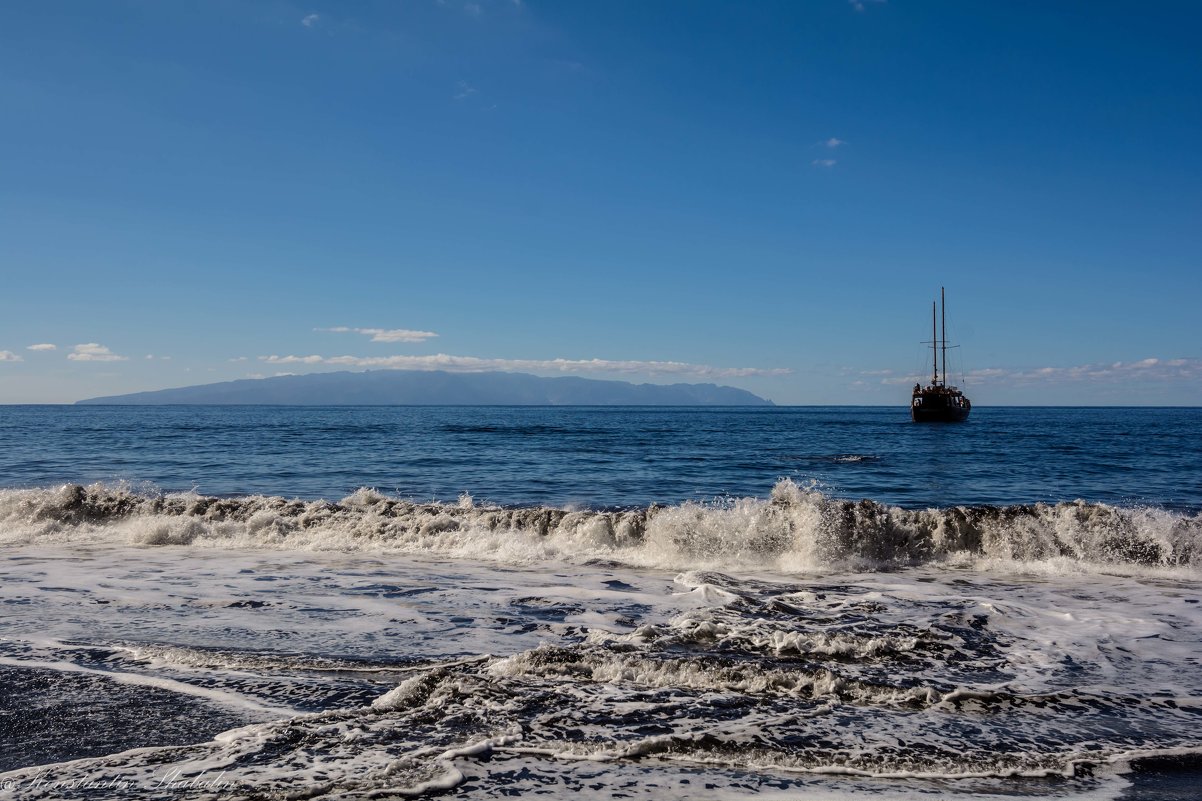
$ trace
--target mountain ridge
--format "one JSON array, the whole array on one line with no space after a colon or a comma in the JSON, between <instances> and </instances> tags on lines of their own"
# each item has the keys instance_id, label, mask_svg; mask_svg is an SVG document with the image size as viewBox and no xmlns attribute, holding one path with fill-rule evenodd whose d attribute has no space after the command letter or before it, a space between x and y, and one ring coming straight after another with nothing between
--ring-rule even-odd
<instances>
[{"instance_id":1,"label":"mountain ridge","mask_svg":"<svg viewBox=\"0 0 1202 801\"><path fill-rule=\"evenodd\" d=\"M328 405L530 405L771 406L775 404L746 390L709 383L695 384L681 383L666 385L583 378L574 376L542 377L524 373L494 372L462 373L440 371L396 370L371 370L358 372L344 371L253 378L76 400L76 405L286 405L305 406Z\"/></svg>"}]
</instances>

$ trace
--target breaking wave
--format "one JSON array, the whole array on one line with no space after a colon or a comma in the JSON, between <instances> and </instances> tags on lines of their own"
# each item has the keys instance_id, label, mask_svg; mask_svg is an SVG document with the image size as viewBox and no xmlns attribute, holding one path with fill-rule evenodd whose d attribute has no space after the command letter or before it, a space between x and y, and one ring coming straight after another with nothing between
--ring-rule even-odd
<instances>
[{"instance_id":1,"label":"breaking wave","mask_svg":"<svg viewBox=\"0 0 1202 801\"><path fill-rule=\"evenodd\" d=\"M836 568L889 569L934 563L1015 562L1064 570L1196 570L1202 566L1202 516L1149 507L1122 507L1086 502L1003 506L965 506L911 510L867 500L843 501L783 478L766 498L749 498L621 510L572 510L548 507L505 507L478 505L466 494L456 504L411 502L363 488L338 502L292 500L275 496L210 497L187 493L163 494L103 485L0 491L0 544L96 543L311 550L403 552L526 563L544 559L607 560L640 566L680 569L756 568L796 572Z\"/></svg>"}]
</instances>

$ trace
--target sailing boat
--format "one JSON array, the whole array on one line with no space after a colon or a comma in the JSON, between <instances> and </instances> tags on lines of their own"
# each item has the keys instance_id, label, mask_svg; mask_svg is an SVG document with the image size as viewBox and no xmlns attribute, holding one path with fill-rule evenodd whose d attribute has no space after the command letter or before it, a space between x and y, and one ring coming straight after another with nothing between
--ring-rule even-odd
<instances>
[{"instance_id":1,"label":"sailing boat","mask_svg":"<svg viewBox=\"0 0 1202 801\"><path fill-rule=\"evenodd\" d=\"M913 390L910 408L913 422L961 422L968 418L971 408L971 401L956 387L946 385L946 357L947 343L946 339L945 294L941 286L940 310L942 314L942 344L936 328L935 303L932 304L932 331L933 369L931 383L925 387L916 383ZM941 378L939 368L942 351L943 373Z\"/></svg>"}]
</instances>

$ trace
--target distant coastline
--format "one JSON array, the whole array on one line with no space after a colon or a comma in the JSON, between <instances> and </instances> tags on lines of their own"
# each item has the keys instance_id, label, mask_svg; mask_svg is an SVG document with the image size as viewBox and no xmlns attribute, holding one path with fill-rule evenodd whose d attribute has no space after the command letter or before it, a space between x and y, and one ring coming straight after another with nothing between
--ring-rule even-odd
<instances>
[{"instance_id":1,"label":"distant coastline","mask_svg":"<svg viewBox=\"0 0 1202 801\"><path fill-rule=\"evenodd\" d=\"M500 372L456 373L443 371L379 370L372 371L316 373L231 381L77 400L76 405L281 405L304 406L373 405L658 406L773 406L773 402L742 389L712 384L634 384L626 381L588 379L576 377L541 377L528 374Z\"/></svg>"}]
</instances>

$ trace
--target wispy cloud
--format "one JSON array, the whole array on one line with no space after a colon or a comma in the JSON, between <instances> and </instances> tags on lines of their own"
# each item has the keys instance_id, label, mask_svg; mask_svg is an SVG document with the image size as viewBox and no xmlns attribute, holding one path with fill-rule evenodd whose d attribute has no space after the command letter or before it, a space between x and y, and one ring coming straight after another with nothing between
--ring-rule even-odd
<instances>
[{"instance_id":1,"label":"wispy cloud","mask_svg":"<svg viewBox=\"0 0 1202 801\"><path fill-rule=\"evenodd\" d=\"M328 328L316 328L314 331L340 333L356 333L370 336L373 342L393 343L398 342L419 343L438 336L438 334L433 332L404 329L358 328L339 326Z\"/></svg>"},{"instance_id":2,"label":"wispy cloud","mask_svg":"<svg viewBox=\"0 0 1202 801\"><path fill-rule=\"evenodd\" d=\"M371 368L429 370L444 370L458 372L507 371L534 371L568 373L606 373L660 375L684 375L719 378L784 375L792 371L784 368L718 367L669 361L615 360L597 359L507 359L435 354L431 355L402 355L378 357L306 355L260 356L260 360L273 365L297 364L347 366Z\"/></svg>"},{"instance_id":3,"label":"wispy cloud","mask_svg":"<svg viewBox=\"0 0 1202 801\"><path fill-rule=\"evenodd\" d=\"M1173 381L1202 378L1202 359L1163 359L1151 357L1133 362L1116 362L1105 364L1099 363L1065 367L1052 366L1029 369L1006 371L991 370L979 375L981 379L1021 382L1092 382L1122 380L1139 381ZM970 372L969 377L978 375Z\"/></svg>"},{"instance_id":4,"label":"wispy cloud","mask_svg":"<svg viewBox=\"0 0 1202 801\"><path fill-rule=\"evenodd\" d=\"M248 357L244 356L240 356L238 357L231 358L226 361L235 363L240 362L244 362L248 361Z\"/></svg>"},{"instance_id":5,"label":"wispy cloud","mask_svg":"<svg viewBox=\"0 0 1202 801\"><path fill-rule=\"evenodd\" d=\"M127 361L128 357L112 353L108 347L95 343L76 344L72 352L67 355L67 359L75 361L102 362Z\"/></svg>"},{"instance_id":6,"label":"wispy cloud","mask_svg":"<svg viewBox=\"0 0 1202 801\"><path fill-rule=\"evenodd\" d=\"M453 97L456 100L464 100L478 93L478 90L465 81L459 81L457 85L457 90Z\"/></svg>"},{"instance_id":7,"label":"wispy cloud","mask_svg":"<svg viewBox=\"0 0 1202 801\"><path fill-rule=\"evenodd\" d=\"M1072 366L1056 366L1009 368L991 367L964 372L964 381L975 385L998 384L1025 386L1040 384L1134 382L1173 382L1202 380L1202 359L1188 358L1164 359L1152 357L1137 361L1129 362L1096 363ZM881 384L909 384L926 380L927 374L917 375L893 374L889 371L860 371L863 376L885 376L880 379Z\"/></svg>"},{"instance_id":8,"label":"wispy cloud","mask_svg":"<svg viewBox=\"0 0 1202 801\"><path fill-rule=\"evenodd\" d=\"M833 149L837 148L842 145L847 144L847 142L834 137L832 137L821 142L822 145L828 148Z\"/></svg>"},{"instance_id":9,"label":"wispy cloud","mask_svg":"<svg viewBox=\"0 0 1202 801\"><path fill-rule=\"evenodd\" d=\"M22 362L23 358L19 355L11 351L5 350L0 350L0 362Z\"/></svg>"},{"instance_id":10,"label":"wispy cloud","mask_svg":"<svg viewBox=\"0 0 1202 801\"><path fill-rule=\"evenodd\" d=\"M39 343L28 346L26 350L37 351L53 351L57 350L56 345L51 343Z\"/></svg>"},{"instance_id":11,"label":"wispy cloud","mask_svg":"<svg viewBox=\"0 0 1202 801\"><path fill-rule=\"evenodd\" d=\"M261 356L259 360L272 364L288 364L301 363L306 364L335 363L334 359L329 359L320 355L300 356L293 355L283 356L272 355L270 356ZM334 357L337 358L348 359L353 357Z\"/></svg>"},{"instance_id":12,"label":"wispy cloud","mask_svg":"<svg viewBox=\"0 0 1202 801\"><path fill-rule=\"evenodd\" d=\"M887 2L887 0L849 0L849 3L855 11L860 13L864 12L869 5L876 4L883 4Z\"/></svg>"},{"instance_id":13,"label":"wispy cloud","mask_svg":"<svg viewBox=\"0 0 1202 801\"><path fill-rule=\"evenodd\" d=\"M507 6L510 13L522 13L525 9L525 0L434 0L435 5L472 18L478 19L504 11Z\"/></svg>"},{"instance_id":14,"label":"wispy cloud","mask_svg":"<svg viewBox=\"0 0 1202 801\"><path fill-rule=\"evenodd\" d=\"M812 166L823 168L833 168L837 163L836 159L828 158L823 158L821 159L816 159L811 162Z\"/></svg>"},{"instance_id":15,"label":"wispy cloud","mask_svg":"<svg viewBox=\"0 0 1202 801\"><path fill-rule=\"evenodd\" d=\"M316 13L312 13L303 17L301 21L302 25L308 28L313 28L320 22L321 16Z\"/></svg>"},{"instance_id":16,"label":"wispy cloud","mask_svg":"<svg viewBox=\"0 0 1202 801\"><path fill-rule=\"evenodd\" d=\"M577 60L567 59L550 59L548 63L561 70L573 73L582 73L587 71L585 64Z\"/></svg>"}]
</instances>

